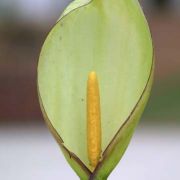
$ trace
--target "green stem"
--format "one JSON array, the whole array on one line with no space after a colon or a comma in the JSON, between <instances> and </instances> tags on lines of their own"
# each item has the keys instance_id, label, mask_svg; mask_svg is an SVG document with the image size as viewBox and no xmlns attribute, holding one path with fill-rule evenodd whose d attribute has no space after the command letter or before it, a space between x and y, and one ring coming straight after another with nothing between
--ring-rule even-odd
<instances>
[{"instance_id":1,"label":"green stem","mask_svg":"<svg viewBox=\"0 0 180 180\"><path fill-rule=\"evenodd\" d=\"M97 178L96 176L92 176L88 179L91 180L107 180L107 178L106 177L102 178Z\"/></svg>"}]
</instances>

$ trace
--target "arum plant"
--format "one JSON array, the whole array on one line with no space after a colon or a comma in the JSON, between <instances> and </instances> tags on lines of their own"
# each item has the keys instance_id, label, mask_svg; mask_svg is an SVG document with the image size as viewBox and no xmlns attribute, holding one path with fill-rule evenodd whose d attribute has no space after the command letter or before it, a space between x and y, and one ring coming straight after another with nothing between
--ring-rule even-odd
<instances>
[{"instance_id":1,"label":"arum plant","mask_svg":"<svg viewBox=\"0 0 180 180\"><path fill-rule=\"evenodd\" d=\"M38 90L41 107L45 120L63 152L65 157L70 165L82 180L105 180L109 175L122 157L129 143L147 101L151 88L153 72L153 50L150 32L145 18L137 0L76 0L69 5L49 34L43 46L40 56L38 67Z\"/></svg>"}]
</instances>

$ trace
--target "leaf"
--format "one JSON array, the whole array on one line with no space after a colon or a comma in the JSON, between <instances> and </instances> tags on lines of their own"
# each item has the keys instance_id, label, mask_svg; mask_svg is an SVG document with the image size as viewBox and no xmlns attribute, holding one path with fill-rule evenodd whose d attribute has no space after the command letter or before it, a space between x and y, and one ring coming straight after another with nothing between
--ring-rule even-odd
<instances>
[{"instance_id":1,"label":"leaf","mask_svg":"<svg viewBox=\"0 0 180 180\"><path fill-rule=\"evenodd\" d=\"M105 0L79 1L79 0L72 3L63 14L57 23L50 32L44 44L40 55L38 67L38 89L41 108L48 126L55 137L69 163L81 179L106 179L110 173L120 160L129 142L147 101L152 82L153 68L153 50L151 38L147 23L137 0ZM102 159L92 173L89 163L87 153L86 107L86 88L87 78L90 71L96 71L99 81L101 104L102 144Z\"/></svg>"}]
</instances>

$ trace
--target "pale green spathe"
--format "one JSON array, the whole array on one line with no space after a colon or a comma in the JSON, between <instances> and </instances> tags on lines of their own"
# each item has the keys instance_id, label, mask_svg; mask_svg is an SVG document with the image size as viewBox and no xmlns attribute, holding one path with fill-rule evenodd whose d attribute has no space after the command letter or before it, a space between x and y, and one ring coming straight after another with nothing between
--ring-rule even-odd
<instances>
[{"instance_id":1,"label":"pale green spathe","mask_svg":"<svg viewBox=\"0 0 180 180\"><path fill-rule=\"evenodd\" d=\"M53 28L49 34L43 46L39 60L38 71L38 85L40 98L42 107L46 114L46 120L48 120L58 135L62 138L64 147L75 155L84 165L87 171L86 176L78 170L77 166L81 166L76 161L70 160L71 164L81 179L88 179L91 172L88 172L89 164L87 156L86 138L86 93L87 77L90 71L96 71L99 81L101 102L102 136L102 152L104 152L118 131L124 124L132 113L132 111L136 113L134 120L130 117L132 123L131 133L127 133L124 129L125 133L120 132L118 133L125 137L132 133L140 114L144 107L144 103L140 101L147 101L148 89L150 89L153 59L153 49L150 34L147 23L137 1L133 0L95 0L89 1L79 1L67 9ZM102 173L99 176L103 179L108 176L110 169L115 166L122 155L129 142L130 138L127 137L125 142L119 146L124 148L116 160L109 161L115 165L104 166L100 164L95 171L94 178L98 179L98 172ZM135 110L138 103L143 104L140 110ZM113 149L119 143L111 144L109 149ZM103 166L104 168L104 177L103 175Z\"/></svg>"}]
</instances>

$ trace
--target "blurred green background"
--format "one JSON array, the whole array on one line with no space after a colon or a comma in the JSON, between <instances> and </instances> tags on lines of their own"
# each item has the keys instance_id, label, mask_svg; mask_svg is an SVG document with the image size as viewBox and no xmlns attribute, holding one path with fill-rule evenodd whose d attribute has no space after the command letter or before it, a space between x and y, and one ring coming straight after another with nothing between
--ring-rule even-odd
<instances>
[{"instance_id":1,"label":"blurred green background","mask_svg":"<svg viewBox=\"0 0 180 180\"><path fill-rule=\"evenodd\" d=\"M43 149L36 149L41 145L45 150L50 144L43 144L45 138L54 148L51 152L57 148L55 144L51 144L52 139L49 135L42 117L38 101L36 86L36 71L39 54L43 43L47 34L60 15L62 11L71 0L0 0L0 137L0 179L10 180L31 179L52 179L50 175L46 176L38 174L40 165L43 168L56 166L56 163L52 166L46 161L32 155L34 153L42 153ZM140 2L146 15L152 34L154 45L155 70L154 83L150 99L137 132L137 142L141 141L142 134L151 137L155 130L157 134L153 139L163 138L162 147L164 149L169 146L171 140L167 138L167 143L163 146L164 138L174 132L178 133L171 138L177 140L172 146L172 152L175 153L178 161L178 154L175 150L180 149L179 139L180 121L180 0L141 0ZM166 170L174 174L174 169L169 166L175 162L175 158L164 163L164 159L159 160L162 164L170 163L168 167L161 166L161 172ZM160 180L179 179L178 169L175 178L165 176L154 179ZM17 174L22 166L23 162L26 173L22 176ZM148 180L149 171L144 170L145 179ZM29 141L28 146L32 151L30 152L25 148L27 141ZM33 158L26 161L19 161L19 159L26 159L28 156ZM166 159L170 151L167 148L167 154L162 157ZM36 169L33 169L34 163L39 165ZM28 162L32 165L25 168ZM15 142L17 142L12 148L11 145ZM50 156L46 150L47 154L43 157ZM34 171L38 176L32 175ZM127 173L124 180L128 179ZM54 179L59 179L57 174ZM154 141L150 137L152 145ZM13 173L12 177L7 173ZM138 167L137 164L131 168ZM49 171L53 174L56 171ZM140 175L138 180L143 178ZM37 144L32 144L38 140ZM146 139L144 143L149 143ZM147 148L144 152L149 152ZM14 156L19 156L18 160ZM140 145L144 146L143 141ZM39 163L43 160L43 164ZM29 170L32 173L28 174Z\"/></svg>"}]
</instances>

